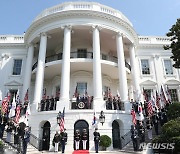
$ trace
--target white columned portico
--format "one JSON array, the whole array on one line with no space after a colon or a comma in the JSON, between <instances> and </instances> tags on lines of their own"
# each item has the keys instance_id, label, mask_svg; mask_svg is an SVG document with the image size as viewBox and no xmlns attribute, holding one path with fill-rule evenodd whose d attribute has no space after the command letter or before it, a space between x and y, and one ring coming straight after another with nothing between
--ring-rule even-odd
<instances>
[{"instance_id":1,"label":"white columned portico","mask_svg":"<svg viewBox=\"0 0 180 154\"><path fill-rule=\"evenodd\" d=\"M26 62L25 73L23 84L23 88L21 100L24 100L25 95L27 91L27 89L31 88L30 87L31 78L32 68L32 64L34 52L34 46L33 44L29 44L28 46L28 50Z\"/></svg>"},{"instance_id":2,"label":"white columned portico","mask_svg":"<svg viewBox=\"0 0 180 154\"><path fill-rule=\"evenodd\" d=\"M41 33L40 42L39 54L38 58L38 62L36 76L35 86L34 97L34 104L36 108L35 108L37 111L38 107L38 106L42 98L42 94L44 79L44 74L45 62L46 54L47 38L47 34L45 33Z\"/></svg>"},{"instance_id":3,"label":"white columned portico","mask_svg":"<svg viewBox=\"0 0 180 154\"><path fill-rule=\"evenodd\" d=\"M102 110L104 107L102 95L102 78L101 67L100 50L100 35L99 28L100 27L97 26L93 27L93 88L94 102L94 106L97 112L97 110Z\"/></svg>"},{"instance_id":4,"label":"white columned portico","mask_svg":"<svg viewBox=\"0 0 180 154\"><path fill-rule=\"evenodd\" d=\"M126 74L125 61L124 55L123 40L123 35L122 33L118 33L116 36L117 53L118 55L118 66L119 78L120 86L119 84L120 93L121 101L124 102L125 110L128 111L129 109L129 107L127 107L128 97L128 93L127 78Z\"/></svg>"},{"instance_id":5,"label":"white columned portico","mask_svg":"<svg viewBox=\"0 0 180 154\"><path fill-rule=\"evenodd\" d=\"M135 91L135 100L138 101L142 101L140 100L141 98L141 91L140 89L138 76L138 74L139 76L137 67L136 63L135 54L135 49L134 45L130 45L130 50L129 52L130 56L131 70L132 77L133 83L133 87L134 85L133 91Z\"/></svg>"},{"instance_id":6,"label":"white columned portico","mask_svg":"<svg viewBox=\"0 0 180 154\"><path fill-rule=\"evenodd\" d=\"M65 26L64 29L64 34L63 51L62 67L61 78L61 87L60 91L61 95L60 99L60 103L57 104L57 110L62 109L60 108L66 107L66 109L69 109L69 94L70 88L69 90L70 86L70 58L71 42L71 26Z\"/></svg>"}]
</instances>

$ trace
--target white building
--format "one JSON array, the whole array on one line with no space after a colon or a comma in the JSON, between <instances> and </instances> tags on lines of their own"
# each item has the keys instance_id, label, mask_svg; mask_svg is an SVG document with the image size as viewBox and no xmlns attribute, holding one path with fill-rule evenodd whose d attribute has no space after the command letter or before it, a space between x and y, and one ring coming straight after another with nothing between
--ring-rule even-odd
<instances>
[{"instance_id":1,"label":"white building","mask_svg":"<svg viewBox=\"0 0 180 154\"><path fill-rule=\"evenodd\" d=\"M142 92L143 87L149 93L159 92L161 85L168 85L172 96L173 101L180 101L180 70L173 68L172 65L173 61L170 59L171 51L165 51L162 46L171 43L168 37L144 36L139 36L134 29L132 23L119 11L104 5L92 2L68 2L46 9L37 16L27 30L25 34L16 36L14 35L0 35L0 52L1 56L0 63L1 70L0 83L0 93L3 99L9 89L11 93L15 93L19 88L22 100L28 88L29 92L31 105L31 113L29 123L32 129L32 133L39 139L46 139L42 146L43 150L48 150L52 148L52 141L55 131L59 129L56 119L58 112L62 111L65 106L65 125L68 135L68 141L66 149L73 150L74 130L88 128L89 138L88 146L91 151L94 147L93 136L94 127L92 125L93 115L95 110L98 118L101 111L105 112L105 122L102 126L99 122L98 126L100 134L106 134L112 138L113 142L110 148L121 148L120 141L123 147L124 142L122 138L129 130L131 125L130 104L130 99L134 99L143 101ZM89 95L94 97L91 107L87 109L75 109L72 105L72 97L77 86L78 92L82 95L86 90ZM46 87L46 96L56 95L60 88L60 99L57 103L56 110L44 111L40 111L40 104L42 99L43 91ZM111 90L113 97L119 93L123 104L121 110L107 110L106 103L103 98L104 91Z\"/></svg>"}]
</instances>

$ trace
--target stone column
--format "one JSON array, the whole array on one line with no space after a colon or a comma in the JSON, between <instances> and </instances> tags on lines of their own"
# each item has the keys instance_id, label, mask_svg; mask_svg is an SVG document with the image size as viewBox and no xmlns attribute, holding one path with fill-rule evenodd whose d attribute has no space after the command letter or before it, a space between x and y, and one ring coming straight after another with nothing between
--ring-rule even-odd
<instances>
[{"instance_id":1,"label":"stone column","mask_svg":"<svg viewBox=\"0 0 180 154\"><path fill-rule=\"evenodd\" d=\"M25 95L27 91L27 89L31 88L30 87L31 79L32 68L32 64L34 52L34 48L33 44L29 44L28 49L26 62L25 73L23 84L23 88L21 100L24 100Z\"/></svg>"},{"instance_id":2,"label":"stone column","mask_svg":"<svg viewBox=\"0 0 180 154\"><path fill-rule=\"evenodd\" d=\"M130 55L131 70L131 71L133 83L133 87L135 88L133 88L135 92L135 100L138 101L142 101L140 100L141 98L141 91L140 89L138 75L139 75L136 63L135 52L135 48L133 44L132 46L131 44L129 53Z\"/></svg>"},{"instance_id":3,"label":"stone column","mask_svg":"<svg viewBox=\"0 0 180 154\"><path fill-rule=\"evenodd\" d=\"M69 26L65 26L64 29L64 34L63 51L62 67L61 78L61 84L60 95L61 93L60 99L60 103L57 104L57 110L62 109L60 108L66 107L66 109L69 109L69 99L70 83L70 59L71 43L71 27Z\"/></svg>"},{"instance_id":4,"label":"stone column","mask_svg":"<svg viewBox=\"0 0 180 154\"><path fill-rule=\"evenodd\" d=\"M127 78L126 73L125 62L124 53L123 42L123 38L121 33L118 33L116 36L117 51L118 57L118 68L119 76L120 86L119 84L120 88L119 86L120 90L120 93L121 101L126 102L128 101L128 93Z\"/></svg>"},{"instance_id":5,"label":"stone column","mask_svg":"<svg viewBox=\"0 0 180 154\"><path fill-rule=\"evenodd\" d=\"M97 26L95 27L93 27L93 87L94 93L93 91L94 99L95 100L102 100L102 78L101 67L100 50L100 40L99 27Z\"/></svg>"},{"instance_id":6,"label":"stone column","mask_svg":"<svg viewBox=\"0 0 180 154\"><path fill-rule=\"evenodd\" d=\"M42 98L43 85L44 81L44 71L45 65L46 51L47 41L47 37L46 33L41 33L40 42L39 54L38 58L38 62L36 76L35 86L34 93L34 103L37 111L38 108L38 105L40 102Z\"/></svg>"}]
</instances>

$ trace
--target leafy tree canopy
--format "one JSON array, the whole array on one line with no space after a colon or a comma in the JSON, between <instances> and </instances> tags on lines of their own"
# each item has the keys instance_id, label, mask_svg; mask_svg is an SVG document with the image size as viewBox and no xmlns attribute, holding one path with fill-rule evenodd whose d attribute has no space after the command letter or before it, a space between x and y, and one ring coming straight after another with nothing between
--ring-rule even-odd
<instances>
[{"instance_id":1,"label":"leafy tree canopy","mask_svg":"<svg viewBox=\"0 0 180 154\"><path fill-rule=\"evenodd\" d=\"M170 45L166 45L165 44L164 49L167 50L171 49L172 50L172 54L173 54L171 57L175 63L173 66L173 67L178 68L180 68L180 18L176 20L178 21L173 25L172 26L168 33L166 35L171 38L170 40L172 41Z\"/></svg>"}]
</instances>

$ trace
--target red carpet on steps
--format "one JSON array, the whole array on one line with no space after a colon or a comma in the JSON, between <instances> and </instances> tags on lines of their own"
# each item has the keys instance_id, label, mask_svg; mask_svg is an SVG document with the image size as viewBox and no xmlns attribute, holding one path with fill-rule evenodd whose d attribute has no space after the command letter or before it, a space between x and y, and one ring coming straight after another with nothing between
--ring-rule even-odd
<instances>
[{"instance_id":1,"label":"red carpet on steps","mask_svg":"<svg viewBox=\"0 0 180 154\"><path fill-rule=\"evenodd\" d=\"M71 154L89 154L89 150L76 150Z\"/></svg>"}]
</instances>

